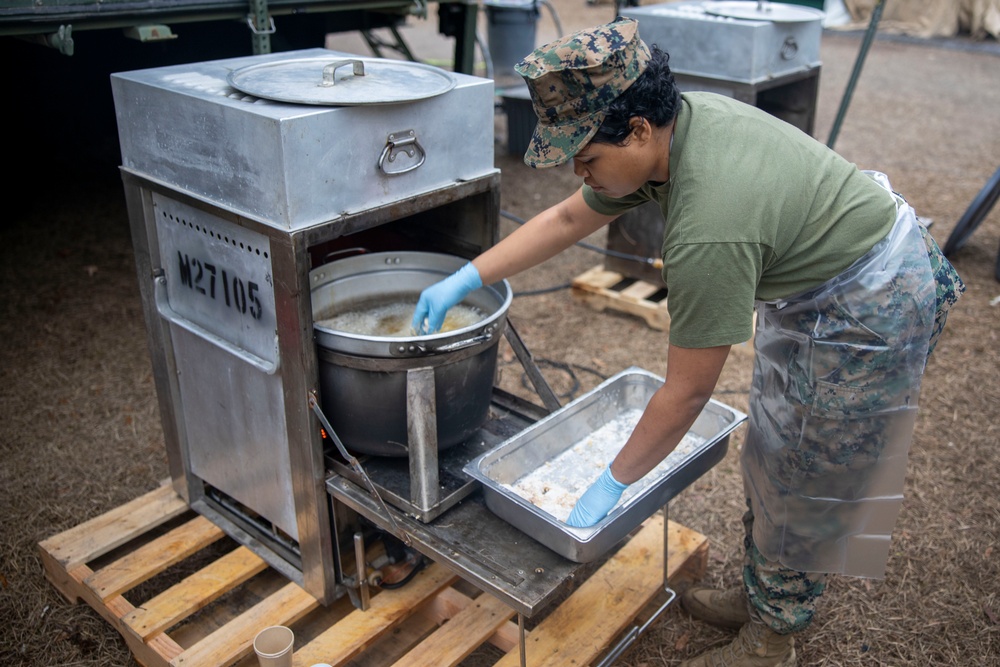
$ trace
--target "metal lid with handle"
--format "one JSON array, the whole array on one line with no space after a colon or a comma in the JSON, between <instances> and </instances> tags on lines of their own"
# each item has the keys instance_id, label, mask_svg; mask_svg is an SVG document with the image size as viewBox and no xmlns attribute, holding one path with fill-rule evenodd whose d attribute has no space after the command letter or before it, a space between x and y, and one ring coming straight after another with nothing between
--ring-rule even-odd
<instances>
[{"instance_id":1,"label":"metal lid with handle","mask_svg":"<svg viewBox=\"0 0 1000 667\"><path fill-rule=\"evenodd\" d=\"M704 3L704 8L707 13L719 16L739 19L769 21L777 23L810 22L824 18L824 12L813 8L762 0L721 0Z\"/></svg>"},{"instance_id":2,"label":"metal lid with handle","mask_svg":"<svg viewBox=\"0 0 1000 667\"><path fill-rule=\"evenodd\" d=\"M232 71L227 78L229 85L247 94L276 101L304 104L346 106L402 103L440 95L452 89L457 84L454 76L442 69L421 63L384 59L344 59L330 56L272 61L248 66Z\"/></svg>"}]
</instances>

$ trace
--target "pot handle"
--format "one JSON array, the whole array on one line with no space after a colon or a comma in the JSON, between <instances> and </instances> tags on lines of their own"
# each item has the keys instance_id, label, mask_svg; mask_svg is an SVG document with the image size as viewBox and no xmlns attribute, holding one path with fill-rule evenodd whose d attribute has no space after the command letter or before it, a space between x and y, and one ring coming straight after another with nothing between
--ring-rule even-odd
<instances>
[{"instance_id":1,"label":"pot handle","mask_svg":"<svg viewBox=\"0 0 1000 667\"><path fill-rule=\"evenodd\" d=\"M163 318L214 345L226 351L268 375L273 375L279 367L278 351L275 349L275 361L271 362L256 355L232 343L226 339L212 332L182 316L175 311L170 304L167 292L167 278L163 275L159 275L154 278L154 299L157 310Z\"/></svg>"},{"instance_id":2,"label":"pot handle","mask_svg":"<svg viewBox=\"0 0 1000 667\"><path fill-rule=\"evenodd\" d=\"M451 352L480 344L491 340L493 336L491 331L468 339L447 344L436 347L418 345L422 352L442 353L447 352Z\"/></svg>"},{"instance_id":3,"label":"pot handle","mask_svg":"<svg viewBox=\"0 0 1000 667\"><path fill-rule=\"evenodd\" d=\"M389 345L389 352L394 357L413 357L419 355L430 354L447 353L471 347L490 341L493 337L493 331L491 327L479 335L463 340L436 346L417 343L401 344L395 344Z\"/></svg>"}]
</instances>

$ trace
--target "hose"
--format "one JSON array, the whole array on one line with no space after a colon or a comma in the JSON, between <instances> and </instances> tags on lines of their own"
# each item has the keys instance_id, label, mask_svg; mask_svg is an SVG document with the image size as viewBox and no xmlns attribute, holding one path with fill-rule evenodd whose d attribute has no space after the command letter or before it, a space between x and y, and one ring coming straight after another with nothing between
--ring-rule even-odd
<instances>
[{"instance_id":1,"label":"hose","mask_svg":"<svg viewBox=\"0 0 1000 667\"><path fill-rule=\"evenodd\" d=\"M544 367L561 371L567 375L571 384L570 388L566 392L559 394L559 398L570 400L574 399L582 384L573 369L592 374L602 381L607 379L606 375L595 369L577 364L555 361L548 359L540 358L534 360L536 364L540 369ZM530 381L526 373L522 373L521 378L521 384L525 389L532 390L534 386L529 384Z\"/></svg>"},{"instance_id":2,"label":"hose","mask_svg":"<svg viewBox=\"0 0 1000 667\"><path fill-rule=\"evenodd\" d=\"M494 78L494 68L491 54L486 41L483 37L481 31L477 30L475 34L475 42L479 48L484 60L485 70L485 78L492 79Z\"/></svg>"},{"instance_id":3,"label":"hose","mask_svg":"<svg viewBox=\"0 0 1000 667\"><path fill-rule=\"evenodd\" d=\"M538 0L538 4L545 6L549 11L556 28L556 34L560 36L564 35L562 24L557 12L553 5L547 0Z\"/></svg>"}]
</instances>

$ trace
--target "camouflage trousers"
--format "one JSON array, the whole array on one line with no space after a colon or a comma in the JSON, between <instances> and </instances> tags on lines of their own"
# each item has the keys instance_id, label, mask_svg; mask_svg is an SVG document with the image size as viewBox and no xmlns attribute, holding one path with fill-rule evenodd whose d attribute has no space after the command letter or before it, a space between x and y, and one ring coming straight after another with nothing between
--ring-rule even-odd
<instances>
[{"instance_id":1,"label":"camouflage trousers","mask_svg":"<svg viewBox=\"0 0 1000 667\"><path fill-rule=\"evenodd\" d=\"M779 363L755 368L751 402L751 427L743 450L748 510L744 518L746 532L743 577L753 612L777 633L798 632L810 624L831 572L877 576L888 552L888 540L901 500L902 477L915 415L920 374L945 325L948 311L964 290L964 284L925 229L918 228L927 254L912 252L902 258L883 290L864 283L810 303L808 294L798 302L806 307L772 311L763 324L778 322L785 335L765 337L776 348L757 353ZM932 299L933 321L913 328L913 302ZM803 338L852 341L849 345L814 346L805 355ZM936 289L917 284L927 273L928 258Z\"/></svg>"}]
</instances>

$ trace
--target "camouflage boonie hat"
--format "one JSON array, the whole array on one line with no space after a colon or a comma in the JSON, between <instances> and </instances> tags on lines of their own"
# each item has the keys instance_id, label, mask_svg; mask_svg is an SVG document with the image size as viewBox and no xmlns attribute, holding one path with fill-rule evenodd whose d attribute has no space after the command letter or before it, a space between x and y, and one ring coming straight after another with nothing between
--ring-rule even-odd
<instances>
[{"instance_id":1,"label":"camouflage boonie hat","mask_svg":"<svg viewBox=\"0 0 1000 667\"><path fill-rule=\"evenodd\" d=\"M514 70L526 80L538 122L523 160L531 167L550 167L565 163L589 142L605 118L607 106L627 89L645 70L650 57L648 48L638 36L638 23L633 19L621 17L613 22L566 36L537 49L517 64Z\"/></svg>"}]
</instances>

